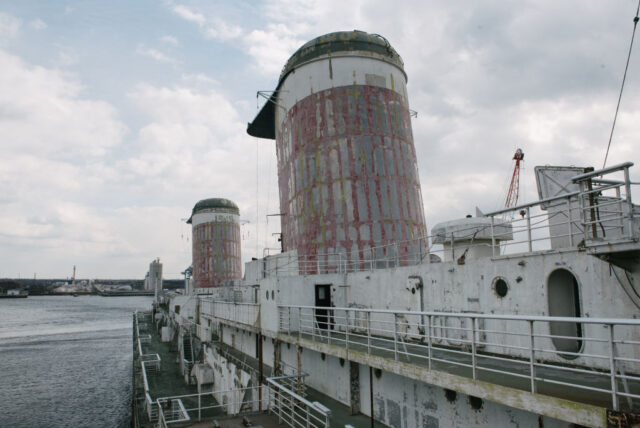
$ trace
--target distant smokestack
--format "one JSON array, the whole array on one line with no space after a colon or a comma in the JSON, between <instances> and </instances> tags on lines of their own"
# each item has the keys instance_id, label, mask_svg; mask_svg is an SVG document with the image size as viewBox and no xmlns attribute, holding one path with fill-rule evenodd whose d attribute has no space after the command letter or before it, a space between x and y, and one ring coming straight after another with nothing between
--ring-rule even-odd
<instances>
[{"instance_id":1,"label":"distant smokestack","mask_svg":"<svg viewBox=\"0 0 640 428\"><path fill-rule=\"evenodd\" d=\"M229 200L220 198L212 198L199 201L194 207L188 223L192 224L193 264L193 289L217 287L232 280L241 278L241 241L239 217L239 210L236 204Z\"/></svg>"}]
</instances>

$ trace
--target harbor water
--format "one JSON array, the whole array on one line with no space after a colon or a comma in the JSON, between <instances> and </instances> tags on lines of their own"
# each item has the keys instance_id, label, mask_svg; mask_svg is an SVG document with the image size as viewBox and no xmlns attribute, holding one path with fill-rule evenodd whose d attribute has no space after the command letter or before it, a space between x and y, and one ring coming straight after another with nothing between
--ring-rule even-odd
<instances>
[{"instance_id":1,"label":"harbor water","mask_svg":"<svg viewBox=\"0 0 640 428\"><path fill-rule=\"evenodd\" d=\"M132 377L132 313L136 310L144 310L150 307L152 297L48 296L31 296L26 299L0 299L0 408L0 427L129 427L131 411Z\"/></svg>"}]
</instances>

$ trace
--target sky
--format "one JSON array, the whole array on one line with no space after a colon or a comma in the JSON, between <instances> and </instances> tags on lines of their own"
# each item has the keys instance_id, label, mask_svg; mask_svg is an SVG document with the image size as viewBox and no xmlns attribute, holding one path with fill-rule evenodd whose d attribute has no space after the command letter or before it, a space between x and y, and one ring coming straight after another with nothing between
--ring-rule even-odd
<instances>
[{"instance_id":1,"label":"sky","mask_svg":"<svg viewBox=\"0 0 640 428\"><path fill-rule=\"evenodd\" d=\"M185 222L197 200L221 196L235 201L241 210L243 260L259 257L277 247L278 217L266 217L279 211L274 141L248 137L246 127L264 101L256 91L273 90L286 59L305 42L325 33L355 29L383 35L405 60L410 108L418 113L412 120L427 226L473 213L477 205L485 212L502 207L517 147L525 152L520 201L537 199L533 167L542 164L602 167L631 37L637 0L452 1L278 0L251 1L171 0L66 0L0 0L0 278L62 278L71 276L75 264L80 278L143 278L152 259L161 258L166 278L178 278L191 261L191 228ZM607 166L640 158L640 52L634 50ZM632 168L632 179L639 181L640 174Z\"/></svg>"}]
</instances>

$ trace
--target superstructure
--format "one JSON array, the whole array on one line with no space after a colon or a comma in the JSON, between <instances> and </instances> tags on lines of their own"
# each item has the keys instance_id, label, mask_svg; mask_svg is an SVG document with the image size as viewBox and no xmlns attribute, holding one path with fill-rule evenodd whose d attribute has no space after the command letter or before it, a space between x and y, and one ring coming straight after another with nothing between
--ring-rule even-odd
<instances>
[{"instance_id":1,"label":"superstructure","mask_svg":"<svg viewBox=\"0 0 640 428\"><path fill-rule=\"evenodd\" d=\"M276 140L283 253L248 262L240 279L239 209L232 201L216 198L201 200L192 210L194 264L187 294L159 293L152 314L136 314L134 325L137 381L136 405L140 411L139 424L183 425L223 423L231 417L271 417L290 426L383 426L402 427L493 426L632 426L640 409L640 250L640 209L632 202L631 162L604 168L548 166L534 168L540 200L436 224L428 235L424 216L403 61L387 40L378 35L355 31L326 34L305 44L287 61L275 90L248 128L250 136ZM151 349L154 342L179 355L173 368L180 376L180 393L171 393L162 372L165 361Z\"/></svg>"}]
</instances>

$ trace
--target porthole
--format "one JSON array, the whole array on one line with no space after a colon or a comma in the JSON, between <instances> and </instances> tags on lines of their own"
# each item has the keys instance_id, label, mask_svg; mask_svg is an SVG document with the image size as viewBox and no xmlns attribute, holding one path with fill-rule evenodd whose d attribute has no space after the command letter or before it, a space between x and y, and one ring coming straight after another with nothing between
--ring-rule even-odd
<instances>
[{"instance_id":1,"label":"porthole","mask_svg":"<svg viewBox=\"0 0 640 428\"><path fill-rule=\"evenodd\" d=\"M447 389L445 389L445 396L448 402L452 403L456 401L457 397L457 392L453 390Z\"/></svg>"},{"instance_id":2,"label":"porthole","mask_svg":"<svg viewBox=\"0 0 640 428\"><path fill-rule=\"evenodd\" d=\"M340 358L339 361L341 367L344 366L345 360L342 358Z\"/></svg>"},{"instance_id":3,"label":"porthole","mask_svg":"<svg viewBox=\"0 0 640 428\"><path fill-rule=\"evenodd\" d=\"M271 298L273 301L275 297L273 296L275 296L274 292L275 293L273 289L271 292Z\"/></svg>"},{"instance_id":4,"label":"porthole","mask_svg":"<svg viewBox=\"0 0 640 428\"><path fill-rule=\"evenodd\" d=\"M505 279L501 277L498 277L494 279L493 284L493 288L495 293L498 297L503 298L507 295L509 288L509 287Z\"/></svg>"},{"instance_id":5,"label":"porthole","mask_svg":"<svg viewBox=\"0 0 640 428\"><path fill-rule=\"evenodd\" d=\"M327 358L326 357L325 353L321 353L321 358L323 361Z\"/></svg>"},{"instance_id":6,"label":"porthole","mask_svg":"<svg viewBox=\"0 0 640 428\"><path fill-rule=\"evenodd\" d=\"M269 297L269 292L267 289L265 296L266 294L266 298L268 301Z\"/></svg>"},{"instance_id":7,"label":"porthole","mask_svg":"<svg viewBox=\"0 0 640 428\"><path fill-rule=\"evenodd\" d=\"M374 374L377 379L379 379L382 375L382 370L377 368L375 369L374 370Z\"/></svg>"},{"instance_id":8,"label":"porthole","mask_svg":"<svg viewBox=\"0 0 640 428\"><path fill-rule=\"evenodd\" d=\"M472 408L477 411L481 409L483 405L483 401L481 398L473 396L469 396L469 402Z\"/></svg>"}]
</instances>

